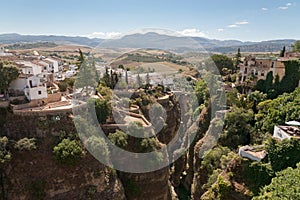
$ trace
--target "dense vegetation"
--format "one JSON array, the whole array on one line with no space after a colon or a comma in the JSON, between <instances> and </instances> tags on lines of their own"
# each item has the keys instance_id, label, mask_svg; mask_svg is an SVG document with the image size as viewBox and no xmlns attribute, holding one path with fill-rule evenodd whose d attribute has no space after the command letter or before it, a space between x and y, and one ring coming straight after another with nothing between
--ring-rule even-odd
<instances>
[{"instance_id":1,"label":"dense vegetation","mask_svg":"<svg viewBox=\"0 0 300 200\"><path fill-rule=\"evenodd\" d=\"M52 42L39 42L35 43L29 43L15 44L4 47L11 50L21 50L26 49L41 48L41 47L46 48L56 47L57 45L56 43Z\"/></svg>"},{"instance_id":2,"label":"dense vegetation","mask_svg":"<svg viewBox=\"0 0 300 200\"><path fill-rule=\"evenodd\" d=\"M7 92L8 89L10 84L13 80L17 79L19 75L19 71L17 67L10 63L0 61L0 94Z\"/></svg>"}]
</instances>

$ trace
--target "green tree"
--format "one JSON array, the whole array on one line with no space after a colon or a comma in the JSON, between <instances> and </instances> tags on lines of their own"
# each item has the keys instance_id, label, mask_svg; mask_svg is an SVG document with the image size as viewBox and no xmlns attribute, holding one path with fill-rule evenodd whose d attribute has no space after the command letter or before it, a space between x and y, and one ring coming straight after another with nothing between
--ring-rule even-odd
<instances>
[{"instance_id":1,"label":"green tree","mask_svg":"<svg viewBox=\"0 0 300 200\"><path fill-rule=\"evenodd\" d=\"M291 45L293 53L294 52L300 52L300 40L298 40L293 44Z\"/></svg>"},{"instance_id":2,"label":"green tree","mask_svg":"<svg viewBox=\"0 0 300 200\"><path fill-rule=\"evenodd\" d=\"M286 51L286 47L284 46L280 53L280 57L284 57Z\"/></svg>"},{"instance_id":3,"label":"green tree","mask_svg":"<svg viewBox=\"0 0 300 200\"><path fill-rule=\"evenodd\" d=\"M76 78L75 86L77 89L82 88L82 91L85 91L87 97L88 95L89 97L91 91L97 87L98 83L98 76L96 72L95 62L93 57L90 56L86 58L82 64L79 72L77 75L77 80Z\"/></svg>"},{"instance_id":4,"label":"green tree","mask_svg":"<svg viewBox=\"0 0 300 200\"><path fill-rule=\"evenodd\" d=\"M6 199L5 183L7 178L6 176L5 169L5 168L10 160L11 160L11 154L8 149L8 138L4 136L5 137L0 137L0 181L1 191L2 199Z\"/></svg>"},{"instance_id":5,"label":"green tree","mask_svg":"<svg viewBox=\"0 0 300 200\"><path fill-rule=\"evenodd\" d=\"M204 79L201 79L201 80L197 82L195 89L195 94L198 100L198 104L200 105L205 103L208 99L210 94L209 95L209 90L206 83Z\"/></svg>"},{"instance_id":6,"label":"green tree","mask_svg":"<svg viewBox=\"0 0 300 200\"><path fill-rule=\"evenodd\" d=\"M226 146L232 149L236 149L239 145L245 145L250 143L251 134L252 128L251 124L254 120L254 114L252 110L248 110L243 108L233 107L230 112L227 113L225 119L225 123L224 130L220 137L219 141L221 145Z\"/></svg>"},{"instance_id":7,"label":"green tree","mask_svg":"<svg viewBox=\"0 0 300 200\"><path fill-rule=\"evenodd\" d=\"M271 164L274 171L280 171L288 167L296 167L296 165L300 160L299 153L300 155L300 141L299 141L295 139L289 140L278 141L274 139L269 139L266 146L266 149L268 153L268 158Z\"/></svg>"},{"instance_id":8,"label":"green tree","mask_svg":"<svg viewBox=\"0 0 300 200\"><path fill-rule=\"evenodd\" d=\"M249 103L248 103L249 108L253 108L251 109L253 110L255 114L256 113L258 112L257 107L257 105L261 102L262 102L267 99L267 95L263 93L258 91L256 91L252 92L252 93L248 95L248 99Z\"/></svg>"},{"instance_id":9,"label":"green tree","mask_svg":"<svg viewBox=\"0 0 300 200\"><path fill-rule=\"evenodd\" d=\"M4 63L0 61L0 94L2 93L6 93L12 81L18 78L19 74L19 72L18 68L13 65L5 65Z\"/></svg>"},{"instance_id":10,"label":"green tree","mask_svg":"<svg viewBox=\"0 0 300 200\"><path fill-rule=\"evenodd\" d=\"M143 85L140 75L138 73L137 78L137 83L138 87L141 87Z\"/></svg>"},{"instance_id":11,"label":"green tree","mask_svg":"<svg viewBox=\"0 0 300 200\"><path fill-rule=\"evenodd\" d=\"M58 145L53 148L53 152L56 159L58 161L63 164L73 165L74 164L80 159L83 153L83 150L79 142L75 140L71 140L68 138L64 139L58 144Z\"/></svg>"},{"instance_id":12,"label":"green tree","mask_svg":"<svg viewBox=\"0 0 300 200\"><path fill-rule=\"evenodd\" d=\"M146 84L149 85L150 83L150 77L148 72L146 75Z\"/></svg>"},{"instance_id":13,"label":"green tree","mask_svg":"<svg viewBox=\"0 0 300 200\"><path fill-rule=\"evenodd\" d=\"M125 133L119 130L118 130L114 133L109 134L108 138L109 138L111 142L121 148L125 148L128 144L128 135Z\"/></svg>"},{"instance_id":14,"label":"green tree","mask_svg":"<svg viewBox=\"0 0 300 200\"><path fill-rule=\"evenodd\" d=\"M59 89L61 92L65 92L67 90L68 86L69 85L65 82L61 82L59 83L58 84Z\"/></svg>"},{"instance_id":15,"label":"green tree","mask_svg":"<svg viewBox=\"0 0 300 200\"><path fill-rule=\"evenodd\" d=\"M236 55L235 56L235 69L237 70L239 66L239 65L242 61L241 62L241 57L240 48L238 48L238 51Z\"/></svg>"},{"instance_id":16,"label":"green tree","mask_svg":"<svg viewBox=\"0 0 300 200\"><path fill-rule=\"evenodd\" d=\"M299 185L300 175L300 162L295 169L294 169L290 167L282 171L277 173L276 177L273 178L271 184L263 188L260 194L260 196L252 198L255 200L293 200L300 199L300 189Z\"/></svg>"},{"instance_id":17,"label":"green tree","mask_svg":"<svg viewBox=\"0 0 300 200\"><path fill-rule=\"evenodd\" d=\"M219 72L220 73L222 74L224 68L231 69L229 70L234 70L234 65L232 59L226 56L227 55L221 55L215 54L210 57L212 58L205 62L206 68L210 71L214 71L215 67L216 66Z\"/></svg>"},{"instance_id":18,"label":"green tree","mask_svg":"<svg viewBox=\"0 0 300 200\"><path fill-rule=\"evenodd\" d=\"M109 102L107 100L93 99L89 99L88 101L88 105L89 109L93 110L93 106L95 109L96 114L98 121L98 122L102 124L106 122L106 120L111 113L111 108Z\"/></svg>"},{"instance_id":19,"label":"green tree","mask_svg":"<svg viewBox=\"0 0 300 200\"><path fill-rule=\"evenodd\" d=\"M80 48L79 51L79 56L77 64L78 69L80 69L81 65L84 63L85 59L82 51L81 50Z\"/></svg>"}]
</instances>

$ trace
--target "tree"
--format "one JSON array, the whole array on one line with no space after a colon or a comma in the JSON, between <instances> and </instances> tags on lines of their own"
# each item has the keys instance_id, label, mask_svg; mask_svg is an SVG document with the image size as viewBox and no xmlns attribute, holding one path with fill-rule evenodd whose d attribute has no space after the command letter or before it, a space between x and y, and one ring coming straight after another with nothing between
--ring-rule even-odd
<instances>
[{"instance_id":1,"label":"tree","mask_svg":"<svg viewBox=\"0 0 300 200\"><path fill-rule=\"evenodd\" d=\"M90 56L86 58L82 64L75 83L75 86L77 89L82 88L83 92L85 89L86 95L86 96L90 95L90 89L95 88L97 87L98 83L98 76L96 72L95 62L93 57Z\"/></svg>"},{"instance_id":2,"label":"tree","mask_svg":"<svg viewBox=\"0 0 300 200\"><path fill-rule=\"evenodd\" d=\"M111 108L108 101L107 100L93 99L89 99L88 101L88 105L89 109L93 110L93 106L95 109L96 114L98 121L98 122L102 124L106 122L106 120L111 113Z\"/></svg>"},{"instance_id":3,"label":"tree","mask_svg":"<svg viewBox=\"0 0 300 200\"><path fill-rule=\"evenodd\" d=\"M300 155L300 143L299 141L295 139L289 140L278 141L274 139L269 139L268 143L267 141L266 149L268 153L268 158L271 164L274 171L280 171L288 167L296 167L296 165L300 160L299 153Z\"/></svg>"},{"instance_id":4,"label":"tree","mask_svg":"<svg viewBox=\"0 0 300 200\"><path fill-rule=\"evenodd\" d=\"M252 123L254 119L254 115L252 110L248 110L243 108L233 107L231 111L226 114L224 130L220 137L219 141L221 145L226 146L232 149L236 149L239 145L245 145L250 143L251 133L252 128L251 123Z\"/></svg>"},{"instance_id":5,"label":"tree","mask_svg":"<svg viewBox=\"0 0 300 200\"><path fill-rule=\"evenodd\" d=\"M204 79L201 79L201 80L197 82L195 89L195 93L198 100L198 105L204 104L208 99L209 97L209 90L206 83Z\"/></svg>"},{"instance_id":6,"label":"tree","mask_svg":"<svg viewBox=\"0 0 300 200\"><path fill-rule=\"evenodd\" d=\"M241 62L241 57L240 48L238 48L238 51L236 55L235 56L235 69L238 69L238 67Z\"/></svg>"},{"instance_id":7,"label":"tree","mask_svg":"<svg viewBox=\"0 0 300 200\"><path fill-rule=\"evenodd\" d=\"M300 40L298 40L293 44L291 45L293 53L294 52L300 52Z\"/></svg>"},{"instance_id":8,"label":"tree","mask_svg":"<svg viewBox=\"0 0 300 200\"><path fill-rule=\"evenodd\" d=\"M61 82L59 83L58 84L59 89L61 92L65 92L67 90L68 86L69 85L65 82Z\"/></svg>"},{"instance_id":9,"label":"tree","mask_svg":"<svg viewBox=\"0 0 300 200\"><path fill-rule=\"evenodd\" d=\"M79 51L79 56L77 66L79 70L80 68L83 63L85 59L82 51L81 50L80 48Z\"/></svg>"},{"instance_id":10,"label":"tree","mask_svg":"<svg viewBox=\"0 0 300 200\"><path fill-rule=\"evenodd\" d=\"M285 46L284 46L280 53L280 57L284 57L285 56L286 48Z\"/></svg>"},{"instance_id":11,"label":"tree","mask_svg":"<svg viewBox=\"0 0 300 200\"><path fill-rule=\"evenodd\" d=\"M221 55L215 54L211 56L211 59L207 60L205 64L207 69L207 70L211 71L215 71L215 65L217 68L219 73L222 73L223 68L228 68L226 69L234 70L233 60L225 55Z\"/></svg>"},{"instance_id":12,"label":"tree","mask_svg":"<svg viewBox=\"0 0 300 200\"><path fill-rule=\"evenodd\" d=\"M140 75L138 73L137 78L137 83L138 87L141 87L143 83L142 82Z\"/></svg>"},{"instance_id":13,"label":"tree","mask_svg":"<svg viewBox=\"0 0 300 200\"><path fill-rule=\"evenodd\" d=\"M149 85L150 83L150 78L149 73L147 73L146 78L146 84Z\"/></svg>"},{"instance_id":14,"label":"tree","mask_svg":"<svg viewBox=\"0 0 300 200\"><path fill-rule=\"evenodd\" d=\"M0 62L0 93L6 93L12 81L18 78L19 74L19 72L18 68L13 65L6 65L2 62Z\"/></svg>"},{"instance_id":15,"label":"tree","mask_svg":"<svg viewBox=\"0 0 300 200\"><path fill-rule=\"evenodd\" d=\"M58 161L63 164L73 165L74 164L80 159L83 153L83 150L81 146L78 141L74 140L70 140L68 137L67 139L63 139L58 145L53 148L53 152L56 159Z\"/></svg>"},{"instance_id":16,"label":"tree","mask_svg":"<svg viewBox=\"0 0 300 200\"><path fill-rule=\"evenodd\" d=\"M5 168L7 164L11 159L11 154L8 150L7 146L9 141L8 142L8 138L4 136L5 137L0 137L0 182L2 197L1 199L6 199L5 185L5 181L6 177Z\"/></svg>"},{"instance_id":17,"label":"tree","mask_svg":"<svg viewBox=\"0 0 300 200\"><path fill-rule=\"evenodd\" d=\"M270 185L264 187L261 192L260 196L252 198L255 200L293 200L300 199L300 189L299 185L300 175L300 163L298 163L296 168L294 169L290 167L278 173L277 173L276 177L273 178Z\"/></svg>"}]
</instances>

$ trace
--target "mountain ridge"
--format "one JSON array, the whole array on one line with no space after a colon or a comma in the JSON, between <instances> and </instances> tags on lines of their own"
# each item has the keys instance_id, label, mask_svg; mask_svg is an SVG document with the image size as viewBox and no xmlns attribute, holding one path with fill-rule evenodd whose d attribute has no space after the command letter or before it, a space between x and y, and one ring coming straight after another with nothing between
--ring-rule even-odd
<instances>
[{"instance_id":1,"label":"mountain ridge","mask_svg":"<svg viewBox=\"0 0 300 200\"><path fill-rule=\"evenodd\" d=\"M169 50L173 50L178 52L187 51L204 51L225 53L236 52L238 47L243 52L271 52L280 51L284 45L289 49L290 45L297 40L291 39L280 39L257 42L233 40L224 40L210 39L202 37L170 36L172 35L161 34L153 32L148 32L146 33L138 33L127 35L117 39L109 39L91 38L80 36L46 35L24 35L13 33L0 34L0 43L4 44L46 42L54 42L64 44L74 44L93 47L116 48L155 48Z\"/></svg>"}]
</instances>

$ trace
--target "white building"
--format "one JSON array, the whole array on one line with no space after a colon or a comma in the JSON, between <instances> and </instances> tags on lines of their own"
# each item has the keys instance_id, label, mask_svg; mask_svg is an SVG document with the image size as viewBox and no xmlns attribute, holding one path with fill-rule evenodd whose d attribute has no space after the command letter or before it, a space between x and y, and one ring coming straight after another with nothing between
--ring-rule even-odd
<instances>
[{"instance_id":1,"label":"white building","mask_svg":"<svg viewBox=\"0 0 300 200\"><path fill-rule=\"evenodd\" d=\"M40 78L35 76L31 76L26 79L26 86L24 90L25 94L29 101L34 100L46 98L48 97L47 93L47 89L46 84L41 83Z\"/></svg>"},{"instance_id":2,"label":"white building","mask_svg":"<svg viewBox=\"0 0 300 200\"><path fill-rule=\"evenodd\" d=\"M53 68L52 68L54 73L58 73L59 72L59 68L60 64L57 60L51 58L47 58L43 61L47 61L52 63Z\"/></svg>"},{"instance_id":3,"label":"white building","mask_svg":"<svg viewBox=\"0 0 300 200\"><path fill-rule=\"evenodd\" d=\"M266 157L267 153L263 148L263 146L258 146L252 147L247 145L239 148L239 154L241 157L248 158L254 161L260 162L262 160Z\"/></svg>"},{"instance_id":4,"label":"white building","mask_svg":"<svg viewBox=\"0 0 300 200\"><path fill-rule=\"evenodd\" d=\"M16 61L17 65L21 68L23 74L28 75L35 75L35 76L42 73L43 69L44 68L40 65L38 65L28 61Z\"/></svg>"},{"instance_id":5,"label":"white building","mask_svg":"<svg viewBox=\"0 0 300 200\"><path fill-rule=\"evenodd\" d=\"M300 139L300 130L297 128L293 126L276 126L275 124L274 128L273 137L281 140L287 139L290 140L292 138Z\"/></svg>"}]
</instances>

